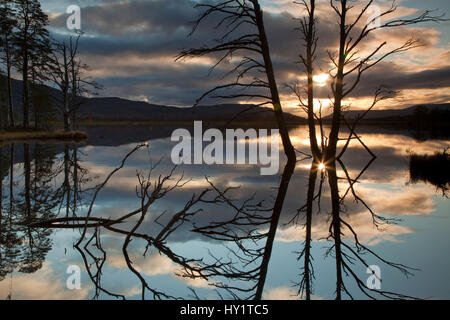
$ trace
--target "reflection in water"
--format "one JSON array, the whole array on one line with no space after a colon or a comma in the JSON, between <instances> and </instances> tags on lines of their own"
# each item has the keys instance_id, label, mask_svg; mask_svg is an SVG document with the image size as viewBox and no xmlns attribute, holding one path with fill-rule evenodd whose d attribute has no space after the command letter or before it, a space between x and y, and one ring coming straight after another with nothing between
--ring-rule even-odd
<instances>
[{"instance_id":1,"label":"reflection in water","mask_svg":"<svg viewBox=\"0 0 450 320\"><path fill-rule=\"evenodd\" d=\"M388 261L360 242L357 231L345 217L346 211L345 202L350 194L356 203L360 203L371 217L374 226L378 228L382 224L389 224L390 220L376 214L356 192L355 186L376 159L375 155L356 133L354 127L348 126L350 133L347 139L341 139L346 142L339 152L336 148L340 139L336 135L334 140L324 140L322 124L320 129L322 142L320 147L316 144L312 149L313 153L308 185L307 200L305 205L298 210L297 214L291 222L297 223L302 213L305 213L305 222L304 226L306 230L304 247L299 256L299 260L303 259L304 263L302 268L301 279L299 283L299 295L309 300L312 295L312 281L314 277L314 269L311 256L312 226L313 219L312 214L314 203L314 199L318 199L318 214L322 214L320 206L320 202L323 185L324 172L328 178L328 183L330 194L331 209L327 239L333 241L333 245L325 253L334 257L336 270L336 282L335 299L341 300L344 294L349 298L353 299L353 295L348 288L344 279L348 278L356 283L357 288L367 297L374 300L378 297L392 299L401 298L413 298L413 297L368 286L364 280L357 273L355 264L360 264L369 269L368 259L363 255L368 254L385 264L398 270L407 276L412 275L410 271L414 269L401 264ZM370 157L367 163L355 178L351 177L342 159L348 149L353 138L357 141ZM316 181L318 172L322 172L318 194L315 196ZM341 194L339 180L344 180L347 184L346 191ZM339 164L344 176L339 178L336 165ZM343 237L346 233L351 235L349 241L344 241ZM314 145L311 139L316 139L314 135L310 135L310 146Z\"/></svg>"},{"instance_id":2,"label":"reflection in water","mask_svg":"<svg viewBox=\"0 0 450 320\"><path fill-rule=\"evenodd\" d=\"M379 263L383 263L398 270L406 276L412 275L411 271L414 269L399 263L395 263L387 260L382 257L367 246L361 243L357 233L350 223L345 220L344 213L345 215L344 201L350 191L353 196L355 201L363 204L372 218L374 226L378 227L382 224L391 222L389 220L378 215L357 195L353 187L358 180L374 159L373 158L356 179L351 179L346 172L345 165L339 160L342 168L346 175L349 186L341 198L339 194L338 177L336 173L336 169L335 162L328 166L327 172L330 187L332 206L332 215L330 227L330 238L334 239L334 244L329 250L330 254L333 249L336 263L336 299L340 300L344 294L353 299L353 295L347 287L345 280L344 274L349 278L354 281L361 292L369 298L376 299L378 294L381 298L398 299L413 299L413 297L399 293L382 290L379 288L374 288L367 285L365 279L362 279L355 271L357 263L362 264L364 267L369 268L367 254L377 259ZM343 241L342 236L347 231L353 239L353 242L347 241Z\"/></svg>"},{"instance_id":3,"label":"reflection in water","mask_svg":"<svg viewBox=\"0 0 450 320\"><path fill-rule=\"evenodd\" d=\"M53 211L59 204L57 197L58 191L51 187L51 182L55 175L54 168L56 152L53 148L43 145L37 145L31 150L29 144L23 144L23 150L17 149L14 143L8 147L0 146L1 170L2 177L0 215L0 240L1 248L0 255L1 269L0 276L2 280L16 269L23 273L33 273L41 268L47 253L51 248L51 230L31 228L29 224L38 219L50 219L57 214ZM20 182L15 182L14 178L17 172L14 167L15 151L23 152L19 155L23 158L22 169L22 175ZM9 176L9 200L6 204L4 200L3 182ZM16 188L22 182L21 186Z\"/></svg>"},{"instance_id":4,"label":"reflection in water","mask_svg":"<svg viewBox=\"0 0 450 320\"><path fill-rule=\"evenodd\" d=\"M450 154L448 154L448 149L441 152L437 152L432 155L417 155L413 153L410 156L409 162L410 176L411 183L417 183L420 181L436 186L437 189L441 190L444 197L450 186Z\"/></svg>"},{"instance_id":5,"label":"reflection in water","mask_svg":"<svg viewBox=\"0 0 450 320\"><path fill-rule=\"evenodd\" d=\"M355 139L347 145L339 143L347 151L331 158L324 158L327 141L322 140L317 157L285 161L281 180L258 176L258 168L243 166L218 168L198 166L175 168L161 158L172 145L163 138L146 144L110 147L81 146L73 144L56 146L19 144L0 147L0 163L2 182L0 193L0 293L14 299L14 277L18 282L21 274L34 274L38 277L48 276L48 268L57 269L63 291L67 266L78 260L91 284L90 297L102 299L111 296L117 298L165 299L186 298L262 299L273 296L275 275L297 285L297 298L310 299L325 295L321 278L326 277L333 288L330 298L412 298L418 292L410 289L403 295L401 286L387 286L380 290L368 288L366 268L372 264L393 268L408 276L413 270L405 265L392 262L373 246L381 241L394 241L393 237L414 232L405 226L393 226L385 237L381 236L377 241L371 226L383 229L397 220L385 215L402 212L403 207L410 208L401 196L395 204L381 206L377 199L378 185L383 193L389 182L409 188L394 170L395 164L406 159L406 149L379 148L380 132L367 136L362 145ZM276 275L280 265L279 256L282 245L293 243L296 248L282 254L286 264L292 255L297 261L286 274ZM310 146L303 127L292 131L299 151ZM434 183L434 178L424 179L425 171L416 165L413 182L425 181ZM443 144L432 143L412 145L419 152L429 152ZM60 245L55 241L63 236L69 238L63 255L55 251ZM330 265L332 258L334 272L323 275L324 264ZM387 137L391 141L412 141L399 135ZM435 207L432 202L428 209L415 208L428 216ZM401 214L414 215L415 205ZM329 244L325 250L318 250L325 243ZM138 286L129 287L129 283L138 282ZM418 194L424 194L423 189L418 189ZM375 161L374 153L381 156Z\"/></svg>"},{"instance_id":6,"label":"reflection in water","mask_svg":"<svg viewBox=\"0 0 450 320\"><path fill-rule=\"evenodd\" d=\"M1 280L16 270L21 273L33 274L42 268L47 254L52 248L52 230L48 228L34 228L33 223L50 220L63 212L68 216L70 211L75 215L77 204L81 194L79 186L86 182L84 175L85 169L81 168L77 158L78 150L76 145L64 145L64 157L61 162L58 158L59 150L57 146L42 144L35 144L31 146L26 143L20 146L14 144L0 147L1 186L0 219L0 260L1 264L0 273ZM3 182L7 177L9 186L7 196L10 201L4 202ZM63 171L64 181L60 186L54 182ZM69 156L70 148L73 148L72 158ZM11 298L10 292L7 298Z\"/></svg>"}]
</instances>

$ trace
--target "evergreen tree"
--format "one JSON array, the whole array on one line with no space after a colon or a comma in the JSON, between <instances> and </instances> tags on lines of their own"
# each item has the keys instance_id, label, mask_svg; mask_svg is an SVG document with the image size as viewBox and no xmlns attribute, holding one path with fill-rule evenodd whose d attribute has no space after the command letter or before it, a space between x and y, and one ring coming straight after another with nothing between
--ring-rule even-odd
<instances>
[{"instance_id":1,"label":"evergreen tree","mask_svg":"<svg viewBox=\"0 0 450 320\"><path fill-rule=\"evenodd\" d=\"M14 30L17 25L16 16L14 9L12 6L12 1L0 0L0 61L4 63L6 67L7 87L6 85L7 91L7 118L9 116L9 126L14 128L14 111L13 104L12 85L12 81L11 77L13 45L12 41Z\"/></svg>"},{"instance_id":2,"label":"evergreen tree","mask_svg":"<svg viewBox=\"0 0 450 320\"><path fill-rule=\"evenodd\" d=\"M18 70L22 73L23 98L23 127L28 129L29 125L30 103L29 84L32 73L35 73L35 79L40 78L44 78L46 67L45 69L46 62L51 51L49 36L49 32L46 28L49 23L48 16L44 13L38 0L14 0L17 17L17 30L14 34L15 55L14 60Z\"/></svg>"}]
</instances>

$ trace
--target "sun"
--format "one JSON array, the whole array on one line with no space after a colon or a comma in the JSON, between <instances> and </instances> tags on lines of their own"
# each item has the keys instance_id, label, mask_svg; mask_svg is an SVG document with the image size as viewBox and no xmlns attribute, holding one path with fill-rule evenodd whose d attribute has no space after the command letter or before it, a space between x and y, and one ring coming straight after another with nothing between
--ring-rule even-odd
<instances>
[{"instance_id":1,"label":"sun","mask_svg":"<svg viewBox=\"0 0 450 320\"><path fill-rule=\"evenodd\" d=\"M329 77L329 75L325 73L324 73L317 75L313 76L313 80L318 86L322 87L326 85Z\"/></svg>"},{"instance_id":2,"label":"sun","mask_svg":"<svg viewBox=\"0 0 450 320\"><path fill-rule=\"evenodd\" d=\"M325 165L322 163L320 163L318 167L319 170L324 170L325 169Z\"/></svg>"}]
</instances>

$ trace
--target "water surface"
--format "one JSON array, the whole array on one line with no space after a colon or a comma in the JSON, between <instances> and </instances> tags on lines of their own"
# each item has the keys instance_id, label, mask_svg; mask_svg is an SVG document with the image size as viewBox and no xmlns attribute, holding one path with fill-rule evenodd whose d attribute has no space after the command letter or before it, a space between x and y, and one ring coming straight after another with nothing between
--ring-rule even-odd
<instances>
[{"instance_id":1,"label":"water surface","mask_svg":"<svg viewBox=\"0 0 450 320\"><path fill-rule=\"evenodd\" d=\"M82 144L14 144L1 146L2 199L1 204L0 297L16 299L141 299L143 280L146 280L145 299L197 298L218 299L254 298L259 289L263 299L299 299L298 292L303 280L304 256L298 259L305 245L305 213L297 210L306 204L311 163L308 159L296 163L279 219L275 224L272 208L281 180L285 161L281 152L280 173L275 176L261 176L258 165L184 165L177 167L165 185L169 189L153 199L140 224L140 213L113 226L121 231L129 231L139 224L134 233L150 237L127 237L126 233L101 226L85 228L76 217L118 219L142 207L141 182L154 182L171 174L173 166L169 155L174 144L169 137L174 128L142 128L88 128L89 142ZM376 253L378 257L368 254L362 256L369 265L378 265L381 270L382 290L419 298L450 299L450 263L448 246L450 242L449 201L443 188L424 180L411 180L409 162L410 153L422 155L439 152L450 145L450 139L431 139L403 130L363 127L360 131L363 141L377 157L374 161L361 144L353 140L342 160L348 174L353 180L364 170L353 188L362 201L356 202L350 191L342 204L342 215L357 235L359 242ZM326 170L318 172L318 186L322 175L323 181L320 199L315 199L310 225L312 236L310 255L315 277L312 281L312 297L316 299L334 299L336 289L336 257L333 251L334 242L330 237L330 191L327 181L328 174ZM307 127L300 126L291 129L291 136L297 150L309 152ZM57 218L74 218L71 223L78 223L78 228L30 227L32 223ZM69 291L67 284L69 266L79 266L81 271L81 289ZM351 275L344 277L347 290L355 298L366 298ZM349 181L343 168L337 170L340 197L348 190ZM351 271L364 282L369 276L366 266L356 261ZM99 187L133 149L142 142L149 143L131 154L103 187ZM344 227L342 241L354 249L354 235ZM374 225L373 216L367 207L382 218L390 219L391 224ZM407 278L398 269L382 261L402 264L412 274ZM155 184L148 187L150 198ZM196 202L206 189L211 190ZM448 166L442 174L448 176ZM274 241L268 246L271 236Z\"/></svg>"}]
</instances>

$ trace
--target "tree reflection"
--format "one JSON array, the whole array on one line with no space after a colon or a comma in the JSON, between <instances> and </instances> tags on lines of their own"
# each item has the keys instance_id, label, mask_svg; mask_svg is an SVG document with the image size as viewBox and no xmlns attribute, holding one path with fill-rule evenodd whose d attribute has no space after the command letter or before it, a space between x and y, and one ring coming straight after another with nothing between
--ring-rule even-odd
<instances>
[{"instance_id":1,"label":"tree reflection","mask_svg":"<svg viewBox=\"0 0 450 320\"><path fill-rule=\"evenodd\" d=\"M17 271L21 273L34 273L41 269L48 253L52 247L52 230L45 228L35 228L31 225L37 221L48 220L57 216L58 212L57 208L61 205L60 196L61 188L58 184L60 172L59 168L61 160L57 157L58 153L58 146L42 144L29 144L25 143L19 148L14 144L0 147L1 186L0 192L0 280L4 279L7 275ZM71 163L70 159L65 158L62 163ZM6 179L8 188L3 187Z\"/></svg>"},{"instance_id":2,"label":"tree reflection","mask_svg":"<svg viewBox=\"0 0 450 320\"><path fill-rule=\"evenodd\" d=\"M288 158L273 200L259 200L257 194L245 196L238 187L224 187L209 177L205 177L208 187L191 195L189 199L171 214L165 211L159 212L162 202L170 193L183 190L190 181L176 167L155 176L158 164L151 166L147 173L138 172L136 176L136 208L113 218L100 218L95 211L98 195L111 183L113 176L125 167L129 158L147 144L138 145L124 157L118 167L111 171L104 180L88 192L83 191L83 181L90 181L87 173L78 163L78 150L76 146L65 146L59 163L55 164L54 156L44 159L39 158L39 149L34 149L32 165L29 149L24 146L23 185L22 192L10 192L10 198L18 197L11 206L6 220L2 214L2 242L8 244L2 252L2 267L3 277L16 267L23 272L33 272L40 268L51 245L50 240L51 229L74 229L81 233L74 246L82 258L86 270L95 288L94 298L101 298L103 294L123 299L128 297L109 288L102 279L111 249L103 246L105 233L121 240L120 252L130 273L134 275L140 284L140 298L179 299L165 288L157 288L136 264L135 251L145 257L149 251L156 251L176 266L176 275L187 279L205 281L222 299L263 299L277 231L284 226L280 223L287 194L298 161L312 160L307 178L306 203L299 207L296 215L287 223L304 228L304 242L297 255L301 268L300 276L293 280L297 283L299 298L313 299L315 272L312 246L316 239L313 226L320 221L315 215L323 215L328 231L327 239L331 244L326 253L335 260L335 299L353 298L362 294L369 298L405 299L413 297L394 292L369 288L360 274L360 269L369 267L368 259L374 259L408 276L414 270L404 265L387 260L359 240L357 232L348 220L345 203L351 200L366 210L376 227L395 222L376 214L358 193L355 187L376 158L355 131L353 125L349 125L350 133L342 149L330 157L326 150L329 139L321 138L319 158L300 152L305 158L298 160ZM174 251L171 242L173 235L190 229L192 233L213 241L223 243L229 253L218 256L215 252L199 258ZM342 158L352 141L359 142L371 157L356 177L352 177ZM230 214L206 223L200 217L219 208ZM2 159L3 173L9 174L11 183L14 171L8 162L8 156ZM57 189L48 183L56 176L60 177L61 185ZM15 257L16 264L5 265L6 256ZM8 226L17 236L7 236ZM190 289L195 298L201 298L194 289ZM59 168L56 172L49 168Z\"/></svg>"},{"instance_id":3,"label":"tree reflection","mask_svg":"<svg viewBox=\"0 0 450 320\"><path fill-rule=\"evenodd\" d=\"M423 182L431 184L441 191L443 196L446 196L450 186L450 172L449 168L450 160L450 155L447 148L441 152L437 152L432 155L418 155L411 152L409 159L410 182L413 183Z\"/></svg>"},{"instance_id":4,"label":"tree reflection","mask_svg":"<svg viewBox=\"0 0 450 320\"><path fill-rule=\"evenodd\" d=\"M214 222L206 226L199 227L195 226L193 231L212 239L234 244L233 248L228 246L232 260L227 268L222 270L215 276L221 281L216 281L212 284L218 289L223 290L235 299L248 299L261 300L262 298L276 234L289 184L293 174L296 163L295 159L288 159L283 171L273 207L262 201L258 201L253 197L242 200L238 203L230 199L227 194L234 189L230 187L222 191L208 180L217 195L215 201L219 204L223 204L231 208L235 212L231 220ZM219 290L218 295L223 296Z\"/></svg>"},{"instance_id":5,"label":"tree reflection","mask_svg":"<svg viewBox=\"0 0 450 320\"><path fill-rule=\"evenodd\" d=\"M305 298L306 300L310 300L313 292L313 280L315 276L314 270L313 259L311 252L311 250L313 239L312 231L314 202L317 201L319 211L320 213L320 202L325 173L317 161L313 161L309 172L307 198L306 204L297 211L297 215L289 223L299 224L300 215L304 215L305 221L303 225L305 229L305 240L303 248L300 252L298 258L299 261L303 260L302 270L300 276L300 281L298 284L299 289L298 292L300 298ZM318 193L315 195L316 183L320 171L320 180Z\"/></svg>"}]
</instances>

